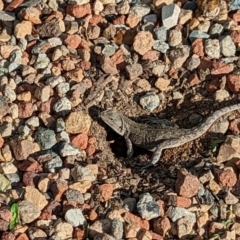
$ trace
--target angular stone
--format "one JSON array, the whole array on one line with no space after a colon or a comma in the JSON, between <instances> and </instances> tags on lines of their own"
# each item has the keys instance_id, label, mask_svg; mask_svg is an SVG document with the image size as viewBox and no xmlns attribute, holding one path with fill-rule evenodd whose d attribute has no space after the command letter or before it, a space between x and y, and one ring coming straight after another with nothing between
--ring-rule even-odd
<instances>
[{"instance_id":1,"label":"angular stone","mask_svg":"<svg viewBox=\"0 0 240 240\"><path fill-rule=\"evenodd\" d=\"M180 9L179 6L173 3L166 6L163 6L162 11L162 22L164 27L171 28L177 25L178 19L180 13Z\"/></svg>"}]
</instances>

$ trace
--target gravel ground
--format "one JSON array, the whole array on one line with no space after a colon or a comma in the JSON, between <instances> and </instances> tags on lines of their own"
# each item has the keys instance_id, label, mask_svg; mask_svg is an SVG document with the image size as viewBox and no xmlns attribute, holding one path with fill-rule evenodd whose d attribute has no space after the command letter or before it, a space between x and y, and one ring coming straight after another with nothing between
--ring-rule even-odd
<instances>
[{"instance_id":1,"label":"gravel ground","mask_svg":"<svg viewBox=\"0 0 240 240\"><path fill-rule=\"evenodd\" d=\"M176 127L189 128L196 126L215 110L237 103L240 98L240 0L180 0L176 1L170 0L35 0L31 1L17 0L0 0L0 234L2 240L79 240L83 239L106 240L118 239L163 240L187 239L196 240L240 240L240 112L236 111L222 117L200 138L176 148L165 150L155 167L143 169L134 166L135 163L150 161L152 153L134 146L134 156L126 160L126 145L124 139L107 126L99 117L100 112L111 107L135 121L156 126L163 120Z\"/></svg>"}]
</instances>

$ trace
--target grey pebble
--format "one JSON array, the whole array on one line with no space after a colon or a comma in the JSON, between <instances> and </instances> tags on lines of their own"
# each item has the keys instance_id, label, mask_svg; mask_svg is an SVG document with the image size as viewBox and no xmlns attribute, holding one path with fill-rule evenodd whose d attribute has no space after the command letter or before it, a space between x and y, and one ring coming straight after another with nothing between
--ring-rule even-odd
<instances>
[{"instance_id":1,"label":"grey pebble","mask_svg":"<svg viewBox=\"0 0 240 240\"><path fill-rule=\"evenodd\" d=\"M159 106L160 102L159 96L156 93L152 92L147 92L145 95L140 98L140 104L143 108L147 110L152 111Z\"/></svg>"},{"instance_id":2,"label":"grey pebble","mask_svg":"<svg viewBox=\"0 0 240 240\"><path fill-rule=\"evenodd\" d=\"M218 35L216 36L220 36L222 33L224 29L224 28L221 24L217 23L214 23L210 28L209 33L211 36Z\"/></svg>"},{"instance_id":3,"label":"grey pebble","mask_svg":"<svg viewBox=\"0 0 240 240\"><path fill-rule=\"evenodd\" d=\"M65 142L61 144L60 151L60 155L63 157L81 154L80 150L76 147L74 146L70 143Z\"/></svg>"},{"instance_id":4,"label":"grey pebble","mask_svg":"<svg viewBox=\"0 0 240 240\"><path fill-rule=\"evenodd\" d=\"M118 239L122 239L123 235L123 222L121 221L117 218L116 218L112 220L111 227L111 234L114 238L118 240Z\"/></svg>"},{"instance_id":5,"label":"grey pebble","mask_svg":"<svg viewBox=\"0 0 240 240\"><path fill-rule=\"evenodd\" d=\"M202 39L207 39L211 36L209 34L201 32L200 30L194 30L190 33L189 38L191 42L192 40L192 42L197 39L199 38Z\"/></svg>"},{"instance_id":6,"label":"grey pebble","mask_svg":"<svg viewBox=\"0 0 240 240\"><path fill-rule=\"evenodd\" d=\"M61 158L56 154L53 158L45 163L44 164L44 169L48 172L53 173L58 172L61 167L62 169L63 163L63 162Z\"/></svg>"},{"instance_id":7,"label":"grey pebble","mask_svg":"<svg viewBox=\"0 0 240 240\"><path fill-rule=\"evenodd\" d=\"M0 11L0 20L5 22L6 21L15 21L16 17L14 13L7 12L3 11Z\"/></svg>"},{"instance_id":8,"label":"grey pebble","mask_svg":"<svg viewBox=\"0 0 240 240\"><path fill-rule=\"evenodd\" d=\"M156 28L154 29L154 33L156 37L159 41L163 42L167 41L168 34L168 30L169 31L167 27L162 26L158 28Z\"/></svg>"},{"instance_id":9,"label":"grey pebble","mask_svg":"<svg viewBox=\"0 0 240 240\"><path fill-rule=\"evenodd\" d=\"M56 113L62 116L67 115L70 111L72 107L71 104L70 100L67 99L69 98L63 97L61 98L54 104L53 109Z\"/></svg>"},{"instance_id":10,"label":"grey pebble","mask_svg":"<svg viewBox=\"0 0 240 240\"><path fill-rule=\"evenodd\" d=\"M82 181L91 181L91 182L96 180L96 177L93 172L89 168L80 166L78 165L74 166L71 170L71 175L73 178L75 182Z\"/></svg>"},{"instance_id":11,"label":"grey pebble","mask_svg":"<svg viewBox=\"0 0 240 240\"><path fill-rule=\"evenodd\" d=\"M236 47L230 36L224 36L220 38L220 42L221 52L225 57L230 57L235 55L236 51Z\"/></svg>"},{"instance_id":12,"label":"grey pebble","mask_svg":"<svg viewBox=\"0 0 240 240\"><path fill-rule=\"evenodd\" d=\"M73 227L81 226L85 226L86 222L86 220L83 214L82 213L81 209L77 208L73 208L68 210L67 210L64 217L66 221L66 222L70 223Z\"/></svg>"},{"instance_id":13,"label":"grey pebble","mask_svg":"<svg viewBox=\"0 0 240 240\"><path fill-rule=\"evenodd\" d=\"M188 210L184 208L176 207L170 206L172 207L169 207L166 213L167 216L174 222L175 222L179 219L183 217L187 217L192 220L192 222L196 223L196 215Z\"/></svg>"},{"instance_id":14,"label":"grey pebble","mask_svg":"<svg viewBox=\"0 0 240 240\"><path fill-rule=\"evenodd\" d=\"M56 122L56 132L60 132L65 130L65 120L64 122L63 118L58 118Z\"/></svg>"},{"instance_id":15,"label":"grey pebble","mask_svg":"<svg viewBox=\"0 0 240 240\"><path fill-rule=\"evenodd\" d=\"M56 136L53 130L52 130L45 128L42 127L38 128L34 136L36 142L40 145L41 149L42 150L46 150L51 148L57 143Z\"/></svg>"},{"instance_id":16,"label":"grey pebble","mask_svg":"<svg viewBox=\"0 0 240 240\"><path fill-rule=\"evenodd\" d=\"M139 200L137 204L137 210L140 215L143 219L150 220L152 219L160 216L161 211L160 207L154 199L149 193L144 193L139 196Z\"/></svg>"},{"instance_id":17,"label":"grey pebble","mask_svg":"<svg viewBox=\"0 0 240 240\"><path fill-rule=\"evenodd\" d=\"M154 49L160 52L165 53L166 53L169 48L170 48L168 43L162 42L161 40L157 40L155 41L154 41L153 45L153 49Z\"/></svg>"},{"instance_id":18,"label":"grey pebble","mask_svg":"<svg viewBox=\"0 0 240 240\"><path fill-rule=\"evenodd\" d=\"M70 89L70 84L68 82L64 82L62 83L61 83L56 86L56 90L60 97L61 96L62 96L66 94Z\"/></svg>"},{"instance_id":19,"label":"grey pebble","mask_svg":"<svg viewBox=\"0 0 240 240\"><path fill-rule=\"evenodd\" d=\"M46 68L49 64L50 63L50 59L48 57L45 53L40 54L38 55L34 64L34 67L37 69L42 69Z\"/></svg>"},{"instance_id":20,"label":"grey pebble","mask_svg":"<svg viewBox=\"0 0 240 240\"><path fill-rule=\"evenodd\" d=\"M66 190L64 194L66 198L69 203L72 202L79 204L83 204L84 203L84 199L83 195L80 191L73 189L69 189L67 190Z\"/></svg>"}]
</instances>

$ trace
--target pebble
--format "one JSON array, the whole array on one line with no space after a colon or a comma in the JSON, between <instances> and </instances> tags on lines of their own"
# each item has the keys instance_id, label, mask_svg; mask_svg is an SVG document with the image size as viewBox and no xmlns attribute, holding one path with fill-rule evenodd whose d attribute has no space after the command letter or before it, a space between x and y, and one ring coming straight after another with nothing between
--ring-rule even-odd
<instances>
[{"instance_id":1,"label":"pebble","mask_svg":"<svg viewBox=\"0 0 240 240\"><path fill-rule=\"evenodd\" d=\"M174 222L175 222L183 217L186 217L191 220L191 222L195 223L196 222L196 218L195 214L186 209L178 207L171 207L173 206L169 207L166 213L167 216Z\"/></svg>"},{"instance_id":2,"label":"pebble","mask_svg":"<svg viewBox=\"0 0 240 240\"><path fill-rule=\"evenodd\" d=\"M130 8L129 15L135 16L141 18L148 14L151 10L150 6L146 5L148 4L137 3L139 4L135 4Z\"/></svg>"},{"instance_id":3,"label":"pebble","mask_svg":"<svg viewBox=\"0 0 240 240\"><path fill-rule=\"evenodd\" d=\"M82 155L81 151L77 148L75 147L71 144L67 142L63 142L61 145L60 150L60 155L63 157L75 155Z\"/></svg>"},{"instance_id":4,"label":"pebble","mask_svg":"<svg viewBox=\"0 0 240 240\"><path fill-rule=\"evenodd\" d=\"M65 130L65 123L63 119L64 118L58 118L56 121L56 132L60 132Z\"/></svg>"},{"instance_id":5,"label":"pebble","mask_svg":"<svg viewBox=\"0 0 240 240\"><path fill-rule=\"evenodd\" d=\"M6 22L4 21L9 21L10 22L15 21L16 17L14 13L2 11L0 11L0 20Z\"/></svg>"},{"instance_id":6,"label":"pebble","mask_svg":"<svg viewBox=\"0 0 240 240\"><path fill-rule=\"evenodd\" d=\"M110 44L106 44L103 49L102 52L103 55L107 56L111 56L115 53L116 47L114 45Z\"/></svg>"},{"instance_id":7,"label":"pebble","mask_svg":"<svg viewBox=\"0 0 240 240\"><path fill-rule=\"evenodd\" d=\"M161 210L158 204L157 203L149 193L144 193L139 196L139 200L137 204L137 210L140 215L143 219L150 220L154 218L159 217L161 213Z\"/></svg>"},{"instance_id":8,"label":"pebble","mask_svg":"<svg viewBox=\"0 0 240 240\"><path fill-rule=\"evenodd\" d=\"M209 34L211 36L220 36L224 30L224 28L221 24L217 23L215 23L210 27Z\"/></svg>"},{"instance_id":9,"label":"pebble","mask_svg":"<svg viewBox=\"0 0 240 240\"><path fill-rule=\"evenodd\" d=\"M112 220L111 227L111 234L114 238L115 239L122 239L123 237L124 228L123 227L123 222L116 218Z\"/></svg>"},{"instance_id":10,"label":"pebble","mask_svg":"<svg viewBox=\"0 0 240 240\"><path fill-rule=\"evenodd\" d=\"M223 36L225 37L220 37L220 41L221 53L226 57L234 56L236 52L236 47L230 36Z\"/></svg>"},{"instance_id":11,"label":"pebble","mask_svg":"<svg viewBox=\"0 0 240 240\"><path fill-rule=\"evenodd\" d=\"M239 199L231 193L232 192L227 191L224 197L224 199L225 203L229 205L233 205L239 202Z\"/></svg>"},{"instance_id":12,"label":"pebble","mask_svg":"<svg viewBox=\"0 0 240 240\"><path fill-rule=\"evenodd\" d=\"M70 223L73 227L82 226L86 225L86 220L81 210L82 209L77 208L73 208L68 210L67 210L64 217L66 221L66 222Z\"/></svg>"},{"instance_id":13,"label":"pebble","mask_svg":"<svg viewBox=\"0 0 240 240\"><path fill-rule=\"evenodd\" d=\"M174 47L180 44L181 42L182 44L182 32L178 30L170 30L168 40L169 45L172 47Z\"/></svg>"},{"instance_id":14,"label":"pebble","mask_svg":"<svg viewBox=\"0 0 240 240\"><path fill-rule=\"evenodd\" d=\"M169 79L161 78L162 77L158 78L156 82L155 83L156 88L160 90L161 91L165 91L169 89L169 86L171 81Z\"/></svg>"},{"instance_id":15,"label":"pebble","mask_svg":"<svg viewBox=\"0 0 240 240\"><path fill-rule=\"evenodd\" d=\"M44 170L47 172L54 173L59 171L63 166L63 162L61 158L56 154L53 154L53 155L52 159L44 163Z\"/></svg>"},{"instance_id":16,"label":"pebble","mask_svg":"<svg viewBox=\"0 0 240 240\"><path fill-rule=\"evenodd\" d=\"M207 39L211 36L209 34L202 32L199 30L194 30L190 33L189 38L191 42L192 42L197 39Z\"/></svg>"},{"instance_id":17,"label":"pebble","mask_svg":"<svg viewBox=\"0 0 240 240\"><path fill-rule=\"evenodd\" d=\"M154 49L162 53L166 53L169 48L170 48L168 43L162 42L161 40L158 40L154 41L153 45L153 49Z\"/></svg>"},{"instance_id":18,"label":"pebble","mask_svg":"<svg viewBox=\"0 0 240 240\"><path fill-rule=\"evenodd\" d=\"M187 217L183 217L177 221L177 233L179 238L183 238L182 237L191 233L194 223L192 220Z\"/></svg>"},{"instance_id":19,"label":"pebble","mask_svg":"<svg viewBox=\"0 0 240 240\"><path fill-rule=\"evenodd\" d=\"M11 189L11 184L9 180L2 174L0 174L0 191L5 192L10 189Z\"/></svg>"},{"instance_id":20,"label":"pebble","mask_svg":"<svg viewBox=\"0 0 240 240\"><path fill-rule=\"evenodd\" d=\"M170 60L173 64L174 67L178 69L179 68L181 68L184 63L189 56L190 52L190 47L186 45L183 45L178 48L174 50L169 51L169 55L168 55Z\"/></svg>"},{"instance_id":21,"label":"pebble","mask_svg":"<svg viewBox=\"0 0 240 240\"><path fill-rule=\"evenodd\" d=\"M82 167L78 165L75 165L77 166L73 166L75 167L71 169L71 175L73 178L75 182L80 181L89 181L91 182L96 180L96 177L90 169L86 167Z\"/></svg>"},{"instance_id":22,"label":"pebble","mask_svg":"<svg viewBox=\"0 0 240 240\"><path fill-rule=\"evenodd\" d=\"M80 111L75 111L77 112L71 112L67 118L65 122L66 126L66 132L73 134L83 133L84 132L88 132L91 125L91 119L89 115L84 113Z\"/></svg>"},{"instance_id":23,"label":"pebble","mask_svg":"<svg viewBox=\"0 0 240 240\"><path fill-rule=\"evenodd\" d=\"M34 204L26 200L23 200L18 202L19 210L19 214L22 224L25 224L30 223L37 219L40 216L41 212L39 208Z\"/></svg>"},{"instance_id":24,"label":"pebble","mask_svg":"<svg viewBox=\"0 0 240 240\"><path fill-rule=\"evenodd\" d=\"M169 31L167 27L162 26L158 28L156 28L152 31L154 31L154 34L158 41L159 40L160 42L164 42L167 41L168 35L168 31Z\"/></svg>"},{"instance_id":25,"label":"pebble","mask_svg":"<svg viewBox=\"0 0 240 240\"><path fill-rule=\"evenodd\" d=\"M162 20L163 26L169 29L177 25L178 19L180 13L180 9L179 6L173 3L162 7Z\"/></svg>"},{"instance_id":26,"label":"pebble","mask_svg":"<svg viewBox=\"0 0 240 240\"><path fill-rule=\"evenodd\" d=\"M133 46L134 51L135 51L141 55L143 55L151 49L153 45L154 41L153 37L151 33L147 31L139 31L135 37L134 39Z\"/></svg>"},{"instance_id":27,"label":"pebble","mask_svg":"<svg viewBox=\"0 0 240 240\"><path fill-rule=\"evenodd\" d=\"M55 234L55 238L53 238L53 240L70 239L72 238L73 232L73 226L69 223L61 221L56 221L54 225L53 224L53 229Z\"/></svg>"},{"instance_id":28,"label":"pebble","mask_svg":"<svg viewBox=\"0 0 240 240\"><path fill-rule=\"evenodd\" d=\"M143 73L143 69L141 65L137 63L134 64L126 66L126 71L128 75L130 80L135 79Z\"/></svg>"},{"instance_id":29,"label":"pebble","mask_svg":"<svg viewBox=\"0 0 240 240\"><path fill-rule=\"evenodd\" d=\"M73 202L71 203L83 204L84 202L83 194L79 191L74 189L68 189L64 194L68 202L70 203Z\"/></svg>"},{"instance_id":30,"label":"pebble","mask_svg":"<svg viewBox=\"0 0 240 240\"><path fill-rule=\"evenodd\" d=\"M63 116L67 115L70 111L72 107L71 104L70 100L67 97L63 97L61 98L54 104L53 109L58 115Z\"/></svg>"},{"instance_id":31,"label":"pebble","mask_svg":"<svg viewBox=\"0 0 240 240\"><path fill-rule=\"evenodd\" d=\"M159 106L160 102L159 96L156 93L152 92L148 92L140 98L140 104L142 107L142 108L147 110L152 111Z\"/></svg>"},{"instance_id":32,"label":"pebble","mask_svg":"<svg viewBox=\"0 0 240 240\"><path fill-rule=\"evenodd\" d=\"M217 39L207 39L205 42L205 51L208 57L212 59L219 59L220 57L220 47L219 40Z\"/></svg>"},{"instance_id":33,"label":"pebble","mask_svg":"<svg viewBox=\"0 0 240 240\"><path fill-rule=\"evenodd\" d=\"M48 129L46 128L40 127L40 129L39 127L35 133L34 137L36 141L40 146L41 150L45 150L50 149L57 143L56 136L53 130Z\"/></svg>"}]
</instances>

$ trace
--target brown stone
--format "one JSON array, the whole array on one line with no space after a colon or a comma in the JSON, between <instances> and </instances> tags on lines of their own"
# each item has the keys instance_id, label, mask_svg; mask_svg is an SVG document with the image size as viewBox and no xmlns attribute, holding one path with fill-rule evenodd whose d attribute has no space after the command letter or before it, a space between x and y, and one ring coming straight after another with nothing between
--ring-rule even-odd
<instances>
[{"instance_id":1,"label":"brown stone","mask_svg":"<svg viewBox=\"0 0 240 240\"><path fill-rule=\"evenodd\" d=\"M189 208L191 205L191 199L185 197L177 196L177 197L176 201L177 199L176 206L178 207L185 208Z\"/></svg>"},{"instance_id":2,"label":"brown stone","mask_svg":"<svg viewBox=\"0 0 240 240\"><path fill-rule=\"evenodd\" d=\"M95 39L99 37L101 30L102 29L98 26L96 25L90 25L87 30L87 34L89 39Z\"/></svg>"},{"instance_id":3,"label":"brown stone","mask_svg":"<svg viewBox=\"0 0 240 240\"><path fill-rule=\"evenodd\" d=\"M178 194L179 195L188 198L190 198L196 195L200 187L200 182L197 177L191 174L185 169L182 169L184 170L178 172L178 174L176 182L176 191Z\"/></svg>"},{"instance_id":4,"label":"brown stone","mask_svg":"<svg viewBox=\"0 0 240 240\"><path fill-rule=\"evenodd\" d=\"M118 69L124 68L126 64L125 63L123 51L122 49L118 49L111 57L112 58L110 58L113 63L117 68Z\"/></svg>"},{"instance_id":5,"label":"brown stone","mask_svg":"<svg viewBox=\"0 0 240 240\"><path fill-rule=\"evenodd\" d=\"M87 156L91 156L95 153L96 149L95 145L93 144L89 144L85 150L85 151L87 155Z\"/></svg>"},{"instance_id":6,"label":"brown stone","mask_svg":"<svg viewBox=\"0 0 240 240\"><path fill-rule=\"evenodd\" d=\"M64 42L66 44L72 48L74 49L78 48L80 43L81 43L81 37L79 35L75 34L73 35L68 35Z\"/></svg>"},{"instance_id":7,"label":"brown stone","mask_svg":"<svg viewBox=\"0 0 240 240\"><path fill-rule=\"evenodd\" d=\"M200 79L199 79L197 74L195 73L194 73L190 75L188 79L190 86L198 85L200 83Z\"/></svg>"},{"instance_id":8,"label":"brown stone","mask_svg":"<svg viewBox=\"0 0 240 240\"><path fill-rule=\"evenodd\" d=\"M211 69L213 63L210 59L206 58L202 58L200 61L200 66L199 64L198 69L205 69L203 70L207 69Z\"/></svg>"},{"instance_id":9,"label":"brown stone","mask_svg":"<svg viewBox=\"0 0 240 240\"><path fill-rule=\"evenodd\" d=\"M43 171L42 167L39 162L35 160L30 158L32 160L25 160L21 162L21 163L17 165L17 168L21 171L26 172L24 171L33 172L41 172Z\"/></svg>"},{"instance_id":10,"label":"brown stone","mask_svg":"<svg viewBox=\"0 0 240 240\"><path fill-rule=\"evenodd\" d=\"M136 63L129 65L126 66L126 71L130 80L134 79L141 75L143 73L143 69L141 65L142 64Z\"/></svg>"},{"instance_id":11,"label":"brown stone","mask_svg":"<svg viewBox=\"0 0 240 240\"><path fill-rule=\"evenodd\" d=\"M113 184L103 184L99 186L100 197L100 201L102 202L106 202L107 201L112 197L113 191Z\"/></svg>"},{"instance_id":12,"label":"brown stone","mask_svg":"<svg viewBox=\"0 0 240 240\"><path fill-rule=\"evenodd\" d=\"M234 120L230 122L229 128L233 133L238 134L240 133L240 118L236 118L238 119L234 119Z\"/></svg>"},{"instance_id":13,"label":"brown stone","mask_svg":"<svg viewBox=\"0 0 240 240\"><path fill-rule=\"evenodd\" d=\"M147 60L154 61L158 60L160 56L160 52L155 50L149 50L149 51L145 53L142 57L142 60Z\"/></svg>"},{"instance_id":14,"label":"brown stone","mask_svg":"<svg viewBox=\"0 0 240 240\"><path fill-rule=\"evenodd\" d=\"M232 31L231 35L230 35L234 43L240 43L240 30L234 30L236 31Z\"/></svg>"},{"instance_id":15,"label":"brown stone","mask_svg":"<svg viewBox=\"0 0 240 240\"><path fill-rule=\"evenodd\" d=\"M218 175L218 178L220 186L225 187L232 187L236 184L237 180L237 177L235 173L229 169L227 169L223 171Z\"/></svg>"},{"instance_id":16,"label":"brown stone","mask_svg":"<svg viewBox=\"0 0 240 240\"><path fill-rule=\"evenodd\" d=\"M160 218L155 221L154 220L154 224L153 226L154 232L155 232L163 236L164 237L167 232L171 229L171 224L169 219L165 216L161 218Z\"/></svg>"},{"instance_id":17,"label":"brown stone","mask_svg":"<svg viewBox=\"0 0 240 240\"><path fill-rule=\"evenodd\" d=\"M96 221L98 219L98 215L95 210L92 209L89 214L89 220L92 221Z\"/></svg>"},{"instance_id":18,"label":"brown stone","mask_svg":"<svg viewBox=\"0 0 240 240\"><path fill-rule=\"evenodd\" d=\"M6 207L1 207L0 210L0 218L8 222L10 222L10 221L12 218L12 214L10 210Z\"/></svg>"},{"instance_id":19,"label":"brown stone","mask_svg":"<svg viewBox=\"0 0 240 240\"><path fill-rule=\"evenodd\" d=\"M14 139L10 141L10 145L12 149L12 151L16 160L23 160L27 159L28 156L33 153L33 151L35 147L33 142L29 140Z\"/></svg>"},{"instance_id":20,"label":"brown stone","mask_svg":"<svg viewBox=\"0 0 240 240\"><path fill-rule=\"evenodd\" d=\"M26 35L31 35L32 31L32 23L29 21L23 21L21 22L16 24L14 31L14 34L17 39L24 39Z\"/></svg>"},{"instance_id":21,"label":"brown stone","mask_svg":"<svg viewBox=\"0 0 240 240\"><path fill-rule=\"evenodd\" d=\"M118 74L118 71L115 64L111 61L110 57L106 56L102 56L100 59L101 68L102 68L105 73L113 75Z\"/></svg>"},{"instance_id":22,"label":"brown stone","mask_svg":"<svg viewBox=\"0 0 240 240\"><path fill-rule=\"evenodd\" d=\"M240 10L237 11L237 12L232 15L234 16L232 16L234 21L239 22L240 22Z\"/></svg>"},{"instance_id":23,"label":"brown stone","mask_svg":"<svg viewBox=\"0 0 240 240\"><path fill-rule=\"evenodd\" d=\"M147 31L139 31L135 37L134 39L133 46L134 51L135 51L141 55L143 55L149 51L150 49L151 51L152 46L154 42L154 41L153 37L151 33Z\"/></svg>"},{"instance_id":24,"label":"brown stone","mask_svg":"<svg viewBox=\"0 0 240 240\"><path fill-rule=\"evenodd\" d=\"M40 17L40 12L37 8L31 7L30 7L23 9L22 13L23 15L23 17L24 19L29 21L33 23L34 24L41 24L41 21L39 17Z\"/></svg>"},{"instance_id":25,"label":"brown stone","mask_svg":"<svg viewBox=\"0 0 240 240\"><path fill-rule=\"evenodd\" d=\"M81 68L76 68L78 69L75 69L71 71L69 71L66 73L66 77L72 80L72 81L81 82L83 79L84 78L83 71Z\"/></svg>"},{"instance_id":26,"label":"brown stone","mask_svg":"<svg viewBox=\"0 0 240 240\"><path fill-rule=\"evenodd\" d=\"M157 88L161 91L165 91L169 89L170 81L170 79L160 78L162 77L158 78L156 82L155 83L155 87Z\"/></svg>"},{"instance_id":27,"label":"brown stone","mask_svg":"<svg viewBox=\"0 0 240 240\"><path fill-rule=\"evenodd\" d=\"M16 45L7 45L9 44L0 46L0 53L3 58L6 59L10 57L11 52L15 50L20 49L20 47Z\"/></svg>"},{"instance_id":28,"label":"brown stone","mask_svg":"<svg viewBox=\"0 0 240 240\"><path fill-rule=\"evenodd\" d=\"M73 16L77 18L81 18L87 15L87 14L91 14L91 6L88 2L87 4L79 5L67 5L67 13L68 13Z\"/></svg>"},{"instance_id":29,"label":"brown stone","mask_svg":"<svg viewBox=\"0 0 240 240\"><path fill-rule=\"evenodd\" d=\"M128 224L135 225L137 227L141 228L145 230L149 230L150 226L148 221L144 219L142 219L139 217L129 212L127 212L124 214L124 218L125 222L130 223Z\"/></svg>"},{"instance_id":30,"label":"brown stone","mask_svg":"<svg viewBox=\"0 0 240 240\"><path fill-rule=\"evenodd\" d=\"M113 20L113 24L116 25L125 25L126 16L125 15L121 15L119 16L115 19Z\"/></svg>"},{"instance_id":31,"label":"brown stone","mask_svg":"<svg viewBox=\"0 0 240 240\"><path fill-rule=\"evenodd\" d=\"M131 28L133 28L137 26L141 19L139 17L131 15L128 15L128 16L126 20L126 25L127 25Z\"/></svg>"},{"instance_id":32,"label":"brown stone","mask_svg":"<svg viewBox=\"0 0 240 240\"><path fill-rule=\"evenodd\" d=\"M34 111L33 106L31 102L19 102L18 105L18 114L19 118L28 118L32 116L33 112Z\"/></svg>"},{"instance_id":33,"label":"brown stone","mask_svg":"<svg viewBox=\"0 0 240 240\"><path fill-rule=\"evenodd\" d=\"M61 200L63 193L68 189L68 185L67 182L59 182L56 186L54 200L57 201L57 202Z\"/></svg>"},{"instance_id":34,"label":"brown stone","mask_svg":"<svg viewBox=\"0 0 240 240\"><path fill-rule=\"evenodd\" d=\"M71 139L71 143L75 146L82 150L86 149L88 144L88 135L84 133L80 134L77 134L79 135L75 136Z\"/></svg>"},{"instance_id":35,"label":"brown stone","mask_svg":"<svg viewBox=\"0 0 240 240\"><path fill-rule=\"evenodd\" d=\"M227 76L227 85L230 91L232 91L234 93L239 93L240 91L240 75L238 74L231 74Z\"/></svg>"},{"instance_id":36,"label":"brown stone","mask_svg":"<svg viewBox=\"0 0 240 240\"><path fill-rule=\"evenodd\" d=\"M193 53L194 53L199 56L202 57L204 56L204 48L203 39L197 39L193 41L192 45L192 49Z\"/></svg>"},{"instance_id":37,"label":"brown stone","mask_svg":"<svg viewBox=\"0 0 240 240\"><path fill-rule=\"evenodd\" d=\"M14 0L10 2L4 10L7 11L12 11L16 8L21 4L23 3L23 0Z\"/></svg>"},{"instance_id":38,"label":"brown stone","mask_svg":"<svg viewBox=\"0 0 240 240\"><path fill-rule=\"evenodd\" d=\"M212 67L211 70L211 74L214 75L228 74L228 73L232 72L234 68L232 64L228 64L223 62L216 61L213 61Z\"/></svg>"},{"instance_id":39,"label":"brown stone","mask_svg":"<svg viewBox=\"0 0 240 240\"><path fill-rule=\"evenodd\" d=\"M29 240L28 236L24 233L21 233L17 238L16 236L16 240Z\"/></svg>"}]
</instances>

